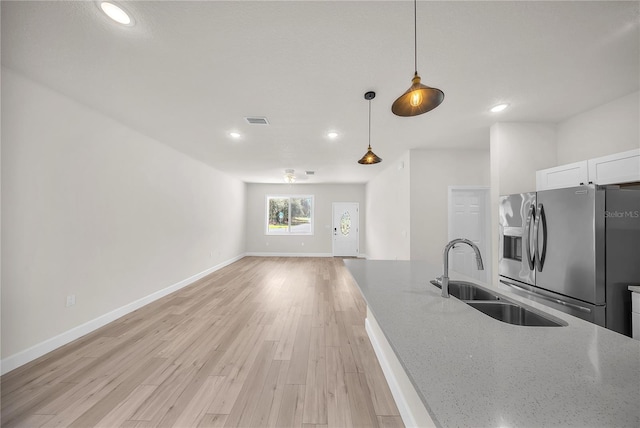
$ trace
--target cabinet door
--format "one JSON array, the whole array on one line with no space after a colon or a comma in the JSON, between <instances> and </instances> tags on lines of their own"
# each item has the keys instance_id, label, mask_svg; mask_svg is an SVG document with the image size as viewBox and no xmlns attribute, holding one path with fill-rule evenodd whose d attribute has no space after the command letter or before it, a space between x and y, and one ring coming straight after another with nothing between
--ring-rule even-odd
<instances>
[{"instance_id":1,"label":"cabinet door","mask_svg":"<svg viewBox=\"0 0 640 428\"><path fill-rule=\"evenodd\" d=\"M640 181L640 148L594 159L588 160L588 171L589 181L600 185L626 183Z\"/></svg>"},{"instance_id":2,"label":"cabinet door","mask_svg":"<svg viewBox=\"0 0 640 428\"><path fill-rule=\"evenodd\" d=\"M588 180L588 174L587 169L588 165L587 160L536 171L536 189L537 191L578 186L582 184L587 184Z\"/></svg>"}]
</instances>

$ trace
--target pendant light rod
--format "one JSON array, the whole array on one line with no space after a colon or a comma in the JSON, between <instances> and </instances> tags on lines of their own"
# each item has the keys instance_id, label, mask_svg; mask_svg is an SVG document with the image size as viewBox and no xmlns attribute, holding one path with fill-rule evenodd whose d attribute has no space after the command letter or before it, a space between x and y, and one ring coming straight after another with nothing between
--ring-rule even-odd
<instances>
[{"instance_id":1,"label":"pendant light rod","mask_svg":"<svg viewBox=\"0 0 640 428\"><path fill-rule=\"evenodd\" d=\"M371 137L371 100L369 97L368 102L368 144L369 150L371 147L371 143L370 145Z\"/></svg>"},{"instance_id":2,"label":"pendant light rod","mask_svg":"<svg viewBox=\"0 0 640 428\"><path fill-rule=\"evenodd\" d=\"M414 63L415 75L417 75L417 22L417 0L414 0Z\"/></svg>"},{"instance_id":3,"label":"pendant light rod","mask_svg":"<svg viewBox=\"0 0 640 428\"><path fill-rule=\"evenodd\" d=\"M365 93L364 98L369 101L368 102L368 143L369 151L371 148L371 143L370 145L371 137L371 100L375 98L375 92L371 91L369 91Z\"/></svg>"}]
</instances>

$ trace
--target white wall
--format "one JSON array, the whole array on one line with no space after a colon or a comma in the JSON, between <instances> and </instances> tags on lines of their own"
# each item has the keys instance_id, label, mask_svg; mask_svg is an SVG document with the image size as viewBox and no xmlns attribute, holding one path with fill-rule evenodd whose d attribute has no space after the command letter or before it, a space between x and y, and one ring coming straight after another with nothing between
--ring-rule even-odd
<instances>
[{"instance_id":1,"label":"white wall","mask_svg":"<svg viewBox=\"0 0 640 428\"><path fill-rule=\"evenodd\" d=\"M410 226L410 172L412 168L408 151L401 158L391 162L366 185L366 209L367 225L366 229L367 243L367 259L410 260Z\"/></svg>"},{"instance_id":2,"label":"white wall","mask_svg":"<svg viewBox=\"0 0 640 428\"><path fill-rule=\"evenodd\" d=\"M640 147L640 92L635 92L598 107L574 116L562 122L557 125L557 164L560 165L626 151Z\"/></svg>"},{"instance_id":3,"label":"white wall","mask_svg":"<svg viewBox=\"0 0 640 428\"><path fill-rule=\"evenodd\" d=\"M2 305L2 358L12 357L99 317L242 255L245 243L245 184L180 153L68 98L35 83L9 70L3 69L2 74ZM65 307L66 295L76 294L76 306Z\"/></svg>"},{"instance_id":4,"label":"white wall","mask_svg":"<svg viewBox=\"0 0 640 428\"><path fill-rule=\"evenodd\" d=\"M365 184L306 184L296 183L294 184L247 184L246 250L248 254L269 255L267 254L290 255L327 256L332 255L332 202L358 202L360 206L360 232L359 236L360 253L364 253L365 243L365 230L367 219L364 213L365 199ZM266 235L266 195L314 195L314 235L280 236Z\"/></svg>"},{"instance_id":5,"label":"white wall","mask_svg":"<svg viewBox=\"0 0 640 428\"><path fill-rule=\"evenodd\" d=\"M537 170L556 166L557 161L556 154L556 133L554 124L544 123L495 123L490 130L491 170L492 178L499 179L494 183L499 195L527 192L535 191L536 186L535 179Z\"/></svg>"},{"instance_id":6,"label":"white wall","mask_svg":"<svg viewBox=\"0 0 640 428\"><path fill-rule=\"evenodd\" d=\"M410 194L411 208L411 260L427 260L432 263L440 263L442 259L442 251L448 240L448 186L490 186L490 169L489 152L485 150L412 150L410 154L411 158L411 190Z\"/></svg>"}]
</instances>

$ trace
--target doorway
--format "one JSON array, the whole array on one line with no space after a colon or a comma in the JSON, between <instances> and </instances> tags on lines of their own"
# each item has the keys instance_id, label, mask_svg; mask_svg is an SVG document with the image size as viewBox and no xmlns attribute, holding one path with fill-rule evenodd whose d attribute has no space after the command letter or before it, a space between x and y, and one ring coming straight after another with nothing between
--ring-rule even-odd
<instances>
[{"instance_id":1,"label":"doorway","mask_svg":"<svg viewBox=\"0 0 640 428\"><path fill-rule=\"evenodd\" d=\"M333 256L338 256L357 257L359 254L359 203L353 202L335 202L332 204L333 210L333 222L332 226L333 240Z\"/></svg>"},{"instance_id":2,"label":"doorway","mask_svg":"<svg viewBox=\"0 0 640 428\"><path fill-rule=\"evenodd\" d=\"M450 263L450 268L469 277L488 283L492 278L492 264L491 233L490 188L473 186L449 186L448 199L448 236L449 240L457 238L466 238L472 241L479 248L484 266L483 272L477 269L474 251L468 245L459 245L451 250Z\"/></svg>"}]
</instances>

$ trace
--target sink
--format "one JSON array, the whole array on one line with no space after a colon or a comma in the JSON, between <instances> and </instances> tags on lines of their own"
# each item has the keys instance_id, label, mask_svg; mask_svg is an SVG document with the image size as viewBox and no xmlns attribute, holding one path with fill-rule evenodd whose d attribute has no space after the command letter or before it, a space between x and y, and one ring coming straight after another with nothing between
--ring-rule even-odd
<instances>
[{"instance_id":1,"label":"sink","mask_svg":"<svg viewBox=\"0 0 640 428\"><path fill-rule=\"evenodd\" d=\"M523 326L565 326L566 324L559 320L557 321L551 319L515 303L504 301L466 301L467 304L493 318L506 323Z\"/></svg>"},{"instance_id":2,"label":"sink","mask_svg":"<svg viewBox=\"0 0 640 428\"><path fill-rule=\"evenodd\" d=\"M500 299L498 296L488 291L481 288L470 282L454 280L449 280L449 293L460 300L467 301L496 301ZM440 288L441 288L441 284L434 280L430 282Z\"/></svg>"},{"instance_id":3,"label":"sink","mask_svg":"<svg viewBox=\"0 0 640 428\"><path fill-rule=\"evenodd\" d=\"M548 326L555 327L568 325L567 323L557 318L544 315L521 304L499 294L493 293L480 287L473 283L459 280L449 280L449 291L450 295L455 297L477 310L499 321L515 325L526 326ZM438 279L429 281L434 285L441 289L441 284Z\"/></svg>"}]
</instances>

